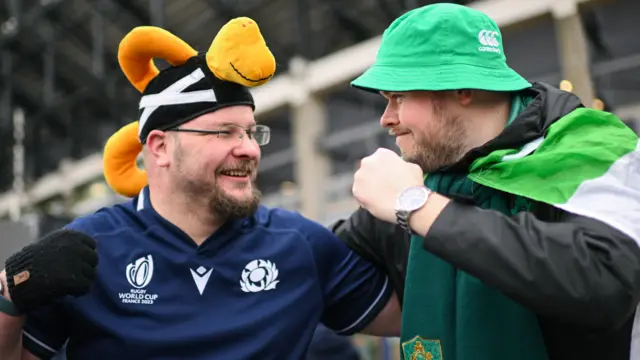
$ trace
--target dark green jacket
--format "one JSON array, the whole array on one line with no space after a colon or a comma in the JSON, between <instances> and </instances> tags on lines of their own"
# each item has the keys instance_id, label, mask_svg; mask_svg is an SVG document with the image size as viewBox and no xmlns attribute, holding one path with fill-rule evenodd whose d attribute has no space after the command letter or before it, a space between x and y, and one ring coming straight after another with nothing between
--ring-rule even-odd
<instances>
[{"instance_id":1,"label":"dark green jacket","mask_svg":"<svg viewBox=\"0 0 640 360\"><path fill-rule=\"evenodd\" d=\"M593 359L626 360L630 359L631 337L636 307L640 298L640 248L632 239L607 225L591 219L566 213L545 204L532 202L529 209L512 216L480 209L473 199L452 195L453 202L443 211L424 240L425 249L498 290L536 313L550 360L571 359L589 360ZM334 230L349 246L366 259L386 269L398 295L402 298L409 246L409 236L398 227L378 220L361 208L349 218L335 224ZM520 116L530 117L529 121L510 131L519 135L517 141L522 143L539 136L544 126L580 106L579 100L574 96L542 84L536 84L530 94L535 98ZM458 163L441 171L445 173L464 173L474 159L493 150L485 146L473 150ZM508 139L499 139L491 145L508 148ZM523 205L510 198L513 208ZM457 240L444 243L438 239L454 238ZM466 256L470 248L474 248L474 256ZM472 222L473 228L464 225Z\"/></svg>"}]
</instances>

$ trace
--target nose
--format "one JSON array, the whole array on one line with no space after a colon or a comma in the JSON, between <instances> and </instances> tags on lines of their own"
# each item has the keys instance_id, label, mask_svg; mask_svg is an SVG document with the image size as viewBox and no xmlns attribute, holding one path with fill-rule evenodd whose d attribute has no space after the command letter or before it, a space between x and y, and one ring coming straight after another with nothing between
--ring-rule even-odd
<instances>
[{"instance_id":1,"label":"nose","mask_svg":"<svg viewBox=\"0 0 640 360\"><path fill-rule=\"evenodd\" d=\"M397 111L395 107L390 102L387 106L385 110L380 119L380 123L381 127L386 128L391 128L397 126L399 123L399 119Z\"/></svg>"},{"instance_id":2,"label":"nose","mask_svg":"<svg viewBox=\"0 0 640 360\"><path fill-rule=\"evenodd\" d=\"M258 160L261 155L261 151L259 145L253 140L246 136L241 139L239 144L233 148L232 152L235 157L240 158L254 160Z\"/></svg>"}]
</instances>

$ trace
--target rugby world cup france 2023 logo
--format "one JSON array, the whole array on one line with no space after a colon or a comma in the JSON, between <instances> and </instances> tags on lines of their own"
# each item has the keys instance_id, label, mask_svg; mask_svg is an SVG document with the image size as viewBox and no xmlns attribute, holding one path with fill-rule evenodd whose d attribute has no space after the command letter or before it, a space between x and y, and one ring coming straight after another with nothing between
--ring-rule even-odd
<instances>
[{"instance_id":1,"label":"rugby world cup france 2023 logo","mask_svg":"<svg viewBox=\"0 0 640 360\"><path fill-rule=\"evenodd\" d=\"M132 263L128 264L125 271L127 280L132 287L128 293L120 293L119 296L123 303L136 304L152 304L157 300L158 296L157 294L151 294L147 292L146 288L152 280L154 268L154 264L152 255L148 255L138 259Z\"/></svg>"}]
</instances>

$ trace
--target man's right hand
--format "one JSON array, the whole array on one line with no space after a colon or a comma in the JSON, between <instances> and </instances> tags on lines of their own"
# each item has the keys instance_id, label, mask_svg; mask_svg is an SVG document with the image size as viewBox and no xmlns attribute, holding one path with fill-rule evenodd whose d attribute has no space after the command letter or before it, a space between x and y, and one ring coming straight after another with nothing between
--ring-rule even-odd
<instances>
[{"instance_id":1,"label":"man's right hand","mask_svg":"<svg viewBox=\"0 0 640 360\"><path fill-rule=\"evenodd\" d=\"M14 305L23 313L48 305L65 296L81 296L88 292L95 276L95 271L98 261L95 240L85 234L71 230L57 230L47 235L43 238L25 247L7 259L5 265L8 292Z\"/></svg>"}]
</instances>

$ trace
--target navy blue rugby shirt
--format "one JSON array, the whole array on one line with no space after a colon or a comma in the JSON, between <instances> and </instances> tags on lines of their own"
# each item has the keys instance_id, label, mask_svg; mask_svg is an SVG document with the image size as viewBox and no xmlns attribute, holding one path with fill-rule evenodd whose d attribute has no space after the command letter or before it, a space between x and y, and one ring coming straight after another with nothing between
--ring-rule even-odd
<instances>
[{"instance_id":1,"label":"navy blue rugby shirt","mask_svg":"<svg viewBox=\"0 0 640 360\"><path fill-rule=\"evenodd\" d=\"M389 300L392 290L385 275L344 246L328 229L293 212L262 207L252 218L228 222L199 247L182 231L158 215L152 208L146 187L135 199L75 220L67 227L87 233L97 240L99 259L96 279L89 294L79 297L71 297L29 314L23 331L23 341L26 348L42 358L49 358L65 344L68 359L279 359L303 359L317 324L321 322L339 333L350 334L359 331L373 319Z\"/></svg>"}]
</instances>

